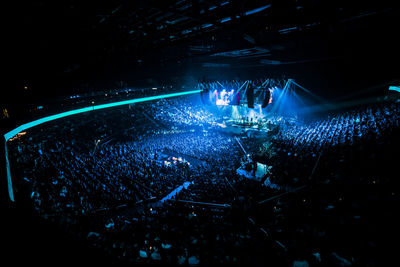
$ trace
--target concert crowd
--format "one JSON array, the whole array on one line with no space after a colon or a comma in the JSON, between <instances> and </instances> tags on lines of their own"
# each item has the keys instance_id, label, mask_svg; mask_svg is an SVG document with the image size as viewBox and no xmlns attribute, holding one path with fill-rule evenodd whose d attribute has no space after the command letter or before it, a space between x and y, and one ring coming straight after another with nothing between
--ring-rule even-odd
<instances>
[{"instance_id":1,"label":"concert crowd","mask_svg":"<svg viewBox=\"0 0 400 267\"><path fill-rule=\"evenodd\" d=\"M393 214L394 203L398 196L393 187L396 176L393 172L395 159L390 156L399 146L396 136L400 127L399 102L384 102L356 107L346 112L337 112L310 122L293 124L281 119L272 121L276 130L263 135L229 134L218 127L226 114L218 113L217 109L196 103L189 97L180 97L90 113L46 124L9 143L10 161L19 199L30 202L39 216L58 224L66 231L119 259L127 262L187 265L225 264L238 266L251 264L261 266L270 263L282 266L379 266L382 262L379 250L395 225ZM246 160L258 158L271 169L260 181L244 177L236 172ZM173 191L186 182L191 184L170 196ZM268 151L261 149L264 143L269 143Z\"/></svg>"}]
</instances>

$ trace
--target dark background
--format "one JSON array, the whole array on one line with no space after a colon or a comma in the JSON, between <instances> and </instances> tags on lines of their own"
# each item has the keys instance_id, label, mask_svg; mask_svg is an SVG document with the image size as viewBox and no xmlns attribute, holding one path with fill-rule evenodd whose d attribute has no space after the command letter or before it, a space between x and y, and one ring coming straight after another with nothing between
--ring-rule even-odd
<instances>
[{"instance_id":1,"label":"dark background","mask_svg":"<svg viewBox=\"0 0 400 267\"><path fill-rule=\"evenodd\" d=\"M5 10L9 18L7 22L10 37L3 40L11 47L6 53L12 57L7 69L12 75L7 77L11 82L11 87L6 90L12 95L1 100L3 105L20 101L25 98L29 101L80 92L87 92L122 87L159 86L163 84L192 85L203 79L250 79L264 77L279 77L283 75L294 78L300 83L316 92L330 96L343 94L355 88L360 89L373 85L398 79L397 24L397 10L390 6L390 1L322 1L314 0L230 1L227 5L217 6L225 1L201 1L197 0L175 1L114 1L107 3L92 1L37 1L17 2ZM244 17L246 11L265 5L272 5L263 11ZM286 34L280 34L281 29L298 27ZM221 18L231 18L229 22L221 23ZM214 24L210 27L201 28L204 24ZM246 49L253 52L243 54ZM208 10L212 5L218 8Z\"/></svg>"}]
</instances>

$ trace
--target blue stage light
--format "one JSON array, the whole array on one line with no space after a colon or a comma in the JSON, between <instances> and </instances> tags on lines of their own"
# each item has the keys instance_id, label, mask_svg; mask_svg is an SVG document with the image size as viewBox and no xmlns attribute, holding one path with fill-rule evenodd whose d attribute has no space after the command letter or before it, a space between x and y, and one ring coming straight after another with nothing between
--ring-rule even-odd
<instances>
[{"instance_id":1,"label":"blue stage light","mask_svg":"<svg viewBox=\"0 0 400 267\"><path fill-rule=\"evenodd\" d=\"M245 12L245 16L260 12L261 11L266 9L270 7L271 7L270 3L269 5L263 6L249 11Z\"/></svg>"},{"instance_id":2,"label":"blue stage light","mask_svg":"<svg viewBox=\"0 0 400 267\"><path fill-rule=\"evenodd\" d=\"M229 21L232 19L229 17L225 17L227 18L223 18L221 21L221 23L224 23Z\"/></svg>"},{"instance_id":3,"label":"blue stage light","mask_svg":"<svg viewBox=\"0 0 400 267\"><path fill-rule=\"evenodd\" d=\"M207 23L209 24L204 24L200 27L204 29L205 28L207 28L213 26L213 24Z\"/></svg>"},{"instance_id":4,"label":"blue stage light","mask_svg":"<svg viewBox=\"0 0 400 267\"><path fill-rule=\"evenodd\" d=\"M400 86L389 86L389 90L400 92Z\"/></svg>"}]
</instances>

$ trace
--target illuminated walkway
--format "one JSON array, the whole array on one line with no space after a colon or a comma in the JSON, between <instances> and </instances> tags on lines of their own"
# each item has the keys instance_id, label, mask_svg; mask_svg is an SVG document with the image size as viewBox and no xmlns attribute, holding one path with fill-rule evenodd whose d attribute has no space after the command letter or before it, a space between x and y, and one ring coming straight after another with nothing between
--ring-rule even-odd
<instances>
[{"instance_id":1,"label":"illuminated walkway","mask_svg":"<svg viewBox=\"0 0 400 267\"><path fill-rule=\"evenodd\" d=\"M187 181L182 184L184 185L180 185L180 186L176 188L166 196L162 199L161 198L160 202L163 203L167 200L171 199L172 198L181 191L181 190L186 189L191 185L189 184L193 184L193 182L187 182Z\"/></svg>"}]
</instances>

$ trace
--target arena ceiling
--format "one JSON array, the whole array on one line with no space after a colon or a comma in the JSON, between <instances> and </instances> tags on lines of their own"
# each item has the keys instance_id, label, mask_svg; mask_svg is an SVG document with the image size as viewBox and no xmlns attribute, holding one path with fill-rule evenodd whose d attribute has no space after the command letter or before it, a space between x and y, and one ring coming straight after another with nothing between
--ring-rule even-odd
<instances>
[{"instance_id":1,"label":"arena ceiling","mask_svg":"<svg viewBox=\"0 0 400 267\"><path fill-rule=\"evenodd\" d=\"M35 88L36 92L59 93L56 89L67 92L73 88L88 89L117 86L121 82L133 86L158 84L162 81L174 81L191 69L191 79L210 78L215 72L246 76L246 73L280 73L283 68L296 68L310 62L325 62L350 57L366 62L381 63L388 58L393 57L395 32L395 10L383 1L272 0L268 1L254 0L247 1L233 0L157 0L135 1L119 0L103 2L95 1L61 0L57 1L33 0L25 3L15 2L7 11L11 14L9 21L11 32L10 42L13 59L10 66L14 73L13 78L14 87L18 90L25 87Z\"/></svg>"}]
</instances>

